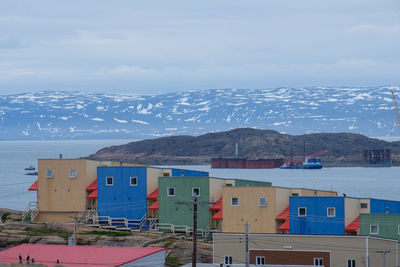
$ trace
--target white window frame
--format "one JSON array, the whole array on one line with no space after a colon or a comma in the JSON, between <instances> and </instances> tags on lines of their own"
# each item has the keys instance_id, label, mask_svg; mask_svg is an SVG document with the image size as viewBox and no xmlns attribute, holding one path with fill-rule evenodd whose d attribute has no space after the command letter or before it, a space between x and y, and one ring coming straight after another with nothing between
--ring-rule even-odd
<instances>
[{"instance_id":1,"label":"white window frame","mask_svg":"<svg viewBox=\"0 0 400 267\"><path fill-rule=\"evenodd\" d=\"M307 215L307 208L305 207L298 207L298 217L306 217ZM301 215L300 213L300 209L304 209L304 215Z\"/></svg>"},{"instance_id":2,"label":"white window frame","mask_svg":"<svg viewBox=\"0 0 400 267\"><path fill-rule=\"evenodd\" d=\"M368 203L360 203L360 208L363 209L368 209ZM363 205L366 205L366 207L361 206Z\"/></svg>"},{"instance_id":3,"label":"white window frame","mask_svg":"<svg viewBox=\"0 0 400 267\"><path fill-rule=\"evenodd\" d=\"M356 260L354 259L347 259L346 264L347 262L346 267L356 267Z\"/></svg>"},{"instance_id":4,"label":"white window frame","mask_svg":"<svg viewBox=\"0 0 400 267\"><path fill-rule=\"evenodd\" d=\"M267 197L259 197L258 205L259 207L263 207L267 206ZM264 199L264 203L261 203L261 200Z\"/></svg>"},{"instance_id":5,"label":"white window frame","mask_svg":"<svg viewBox=\"0 0 400 267\"><path fill-rule=\"evenodd\" d=\"M54 176L54 170L52 169L46 169L46 178L53 178Z\"/></svg>"},{"instance_id":6,"label":"white window frame","mask_svg":"<svg viewBox=\"0 0 400 267\"><path fill-rule=\"evenodd\" d=\"M199 197L200 195L200 187L192 187L192 194L193 198L194 196ZM198 194L195 194L194 190L197 189L198 189Z\"/></svg>"},{"instance_id":7,"label":"white window frame","mask_svg":"<svg viewBox=\"0 0 400 267\"><path fill-rule=\"evenodd\" d=\"M224 256L224 264L232 264L233 262L233 257L231 256Z\"/></svg>"},{"instance_id":8,"label":"white window frame","mask_svg":"<svg viewBox=\"0 0 400 267\"><path fill-rule=\"evenodd\" d=\"M170 197L174 197L176 193L175 191L175 187L168 187L167 190L167 196ZM173 194L170 194L170 189L173 189Z\"/></svg>"},{"instance_id":9,"label":"white window frame","mask_svg":"<svg viewBox=\"0 0 400 267\"><path fill-rule=\"evenodd\" d=\"M398 235L400 235L400 223L398 226Z\"/></svg>"},{"instance_id":10,"label":"white window frame","mask_svg":"<svg viewBox=\"0 0 400 267\"><path fill-rule=\"evenodd\" d=\"M70 169L69 178L77 178L77 170L75 169Z\"/></svg>"},{"instance_id":11,"label":"white window frame","mask_svg":"<svg viewBox=\"0 0 400 267\"><path fill-rule=\"evenodd\" d=\"M323 258L314 258L314 266L323 266Z\"/></svg>"},{"instance_id":12,"label":"white window frame","mask_svg":"<svg viewBox=\"0 0 400 267\"><path fill-rule=\"evenodd\" d=\"M131 176L129 180L130 182L130 186L137 186L138 184L138 177L136 176L132 176L132 178ZM132 183L132 179L136 179L136 183Z\"/></svg>"},{"instance_id":13,"label":"white window frame","mask_svg":"<svg viewBox=\"0 0 400 267\"><path fill-rule=\"evenodd\" d=\"M235 206L239 206L239 198L237 197L232 197L231 200L231 206ZM237 204L235 205L233 203L233 199L237 199Z\"/></svg>"},{"instance_id":14,"label":"white window frame","mask_svg":"<svg viewBox=\"0 0 400 267\"><path fill-rule=\"evenodd\" d=\"M379 233L379 225L377 224L371 224L370 227L370 234L373 235L378 235ZM376 234L375 231L373 234L372 230L372 226L373 227L376 226L377 230Z\"/></svg>"},{"instance_id":15,"label":"white window frame","mask_svg":"<svg viewBox=\"0 0 400 267\"><path fill-rule=\"evenodd\" d=\"M257 266L261 266L265 265L265 256L256 256L256 264Z\"/></svg>"},{"instance_id":16,"label":"white window frame","mask_svg":"<svg viewBox=\"0 0 400 267\"><path fill-rule=\"evenodd\" d=\"M114 177L112 176L108 176L105 178L106 182L106 186L113 186L114 184ZM111 182L113 183L109 184L108 182L108 178L111 178Z\"/></svg>"},{"instance_id":17,"label":"white window frame","mask_svg":"<svg viewBox=\"0 0 400 267\"><path fill-rule=\"evenodd\" d=\"M336 211L335 207L327 207L327 217L336 217ZM332 209L333 209L333 215L329 215L329 210Z\"/></svg>"}]
</instances>

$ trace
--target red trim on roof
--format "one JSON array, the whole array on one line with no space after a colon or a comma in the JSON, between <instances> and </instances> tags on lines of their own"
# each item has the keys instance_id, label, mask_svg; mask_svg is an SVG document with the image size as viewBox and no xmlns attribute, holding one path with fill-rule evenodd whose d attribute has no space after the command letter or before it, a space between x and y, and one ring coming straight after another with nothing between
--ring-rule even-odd
<instances>
[{"instance_id":1,"label":"red trim on roof","mask_svg":"<svg viewBox=\"0 0 400 267\"><path fill-rule=\"evenodd\" d=\"M285 221L288 217L289 219L289 206L284 210L276 217L276 221Z\"/></svg>"},{"instance_id":2,"label":"red trim on roof","mask_svg":"<svg viewBox=\"0 0 400 267\"><path fill-rule=\"evenodd\" d=\"M38 244L23 244L6 250L0 251L0 257L2 263L10 264L18 262L19 255L21 255L24 261L28 255L35 260L35 264L42 264L51 267L57 265L62 265L76 267L86 267L91 266L110 267L119 266L151 255L163 251L163 248L137 247L107 247L85 246L50 245ZM59 264L56 263L59 258Z\"/></svg>"},{"instance_id":3,"label":"red trim on roof","mask_svg":"<svg viewBox=\"0 0 400 267\"><path fill-rule=\"evenodd\" d=\"M222 196L216 203L209 207L209 210L212 211L218 211L222 210Z\"/></svg>"},{"instance_id":4,"label":"red trim on roof","mask_svg":"<svg viewBox=\"0 0 400 267\"><path fill-rule=\"evenodd\" d=\"M359 230L360 225L359 221L359 217L358 217L350 223L347 227L345 227L344 231L347 232L356 232L358 228Z\"/></svg>"},{"instance_id":5,"label":"red trim on roof","mask_svg":"<svg viewBox=\"0 0 400 267\"><path fill-rule=\"evenodd\" d=\"M92 192L87 196L87 199L97 199L97 190L96 190Z\"/></svg>"},{"instance_id":6,"label":"red trim on roof","mask_svg":"<svg viewBox=\"0 0 400 267\"><path fill-rule=\"evenodd\" d=\"M37 191L38 189L38 180L37 180L27 189L30 191Z\"/></svg>"},{"instance_id":7,"label":"red trim on roof","mask_svg":"<svg viewBox=\"0 0 400 267\"><path fill-rule=\"evenodd\" d=\"M213 216L212 217L213 220L222 220L223 218L222 210L219 211Z\"/></svg>"},{"instance_id":8,"label":"red trim on roof","mask_svg":"<svg viewBox=\"0 0 400 267\"><path fill-rule=\"evenodd\" d=\"M152 210L158 210L159 208L159 203L160 202L156 201L147 209Z\"/></svg>"},{"instance_id":9,"label":"red trim on roof","mask_svg":"<svg viewBox=\"0 0 400 267\"><path fill-rule=\"evenodd\" d=\"M147 196L147 200L157 200L158 198L158 187L157 189L152 192L152 193Z\"/></svg>"},{"instance_id":10,"label":"red trim on roof","mask_svg":"<svg viewBox=\"0 0 400 267\"><path fill-rule=\"evenodd\" d=\"M285 221L278 229L278 230L283 231L288 231L290 230L290 226L289 219Z\"/></svg>"},{"instance_id":11,"label":"red trim on roof","mask_svg":"<svg viewBox=\"0 0 400 267\"><path fill-rule=\"evenodd\" d=\"M97 179L91 183L86 189L86 191L92 191L97 190Z\"/></svg>"}]
</instances>

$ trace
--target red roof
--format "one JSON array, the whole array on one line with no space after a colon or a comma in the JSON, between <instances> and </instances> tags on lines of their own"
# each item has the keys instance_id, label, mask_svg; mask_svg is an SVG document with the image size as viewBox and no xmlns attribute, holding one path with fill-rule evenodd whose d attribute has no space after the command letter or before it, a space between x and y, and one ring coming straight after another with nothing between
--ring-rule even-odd
<instances>
[{"instance_id":1,"label":"red roof","mask_svg":"<svg viewBox=\"0 0 400 267\"><path fill-rule=\"evenodd\" d=\"M290 226L289 219L285 221L278 229L278 230L283 231L288 231L290 230Z\"/></svg>"},{"instance_id":2,"label":"red roof","mask_svg":"<svg viewBox=\"0 0 400 267\"><path fill-rule=\"evenodd\" d=\"M147 209L152 210L158 210L159 208L159 203L160 202L156 201Z\"/></svg>"},{"instance_id":3,"label":"red roof","mask_svg":"<svg viewBox=\"0 0 400 267\"><path fill-rule=\"evenodd\" d=\"M97 190L97 179L93 181L86 189L86 191L92 191Z\"/></svg>"},{"instance_id":4,"label":"red roof","mask_svg":"<svg viewBox=\"0 0 400 267\"><path fill-rule=\"evenodd\" d=\"M29 188L28 190L33 191L39 190L38 189L38 180L36 180Z\"/></svg>"},{"instance_id":5,"label":"red roof","mask_svg":"<svg viewBox=\"0 0 400 267\"><path fill-rule=\"evenodd\" d=\"M97 190L96 190L92 192L87 196L87 199L97 199Z\"/></svg>"},{"instance_id":6,"label":"red roof","mask_svg":"<svg viewBox=\"0 0 400 267\"><path fill-rule=\"evenodd\" d=\"M147 200L157 200L158 198L158 187L157 189L152 192L152 193L147 196Z\"/></svg>"},{"instance_id":7,"label":"red roof","mask_svg":"<svg viewBox=\"0 0 400 267\"><path fill-rule=\"evenodd\" d=\"M0 261L7 264L18 263L19 259L19 255L21 255L24 263L28 255L35 260L35 264L43 264L47 266L51 266L60 265L76 267L106 267L119 266L148 256L165 250L162 248L138 247L107 247L85 246L50 245L38 244L23 244L6 250L0 251ZM57 258L59 262L57 265Z\"/></svg>"},{"instance_id":8,"label":"red roof","mask_svg":"<svg viewBox=\"0 0 400 267\"><path fill-rule=\"evenodd\" d=\"M276 221L285 221L289 216L289 206L284 210L276 217Z\"/></svg>"},{"instance_id":9,"label":"red roof","mask_svg":"<svg viewBox=\"0 0 400 267\"><path fill-rule=\"evenodd\" d=\"M222 210L222 196L216 203L209 207L209 210L212 211L218 211Z\"/></svg>"},{"instance_id":10,"label":"red roof","mask_svg":"<svg viewBox=\"0 0 400 267\"><path fill-rule=\"evenodd\" d=\"M223 218L222 210L219 211L213 216L212 217L213 220L222 220Z\"/></svg>"},{"instance_id":11,"label":"red roof","mask_svg":"<svg viewBox=\"0 0 400 267\"><path fill-rule=\"evenodd\" d=\"M345 232L356 232L360 225L359 221L359 217L358 217L350 223L346 228L345 226Z\"/></svg>"}]
</instances>

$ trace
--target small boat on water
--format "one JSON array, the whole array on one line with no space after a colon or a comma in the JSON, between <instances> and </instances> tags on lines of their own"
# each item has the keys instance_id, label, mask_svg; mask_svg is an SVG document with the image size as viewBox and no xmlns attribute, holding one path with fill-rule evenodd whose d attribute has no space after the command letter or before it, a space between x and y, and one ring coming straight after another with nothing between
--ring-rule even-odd
<instances>
[{"instance_id":1,"label":"small boat on water","mask_svg":"<svg viewBox=\"0 0 400 267\"><path fill-rule=\"evenodd\" d=\"M35 167L31 165L30 166L25 168L26 171L30 171L35 170Z\"/></svg>"},{"instance_id":2,"label":"small boat on water","mask_svg":"<svg viewBox=\"0 0 400 267\"><path fill-rule=\"evenodd\" d=\"M310 158L306 158L306 159L303 163L301 168L304 169L321 169L323 166L321 162L320 158L314 157Z\"/></svg>"}]
</instances>

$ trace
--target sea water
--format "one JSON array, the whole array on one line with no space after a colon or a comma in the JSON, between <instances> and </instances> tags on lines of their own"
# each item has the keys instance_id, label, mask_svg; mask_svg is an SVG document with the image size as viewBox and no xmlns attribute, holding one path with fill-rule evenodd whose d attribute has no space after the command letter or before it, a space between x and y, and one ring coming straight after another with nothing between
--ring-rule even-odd
<instances>
[{"instance_id":1,"label":"sea water","mask_svg":"<svg viewBox=\"0 0 400 267\"><path fill-rule=\"evenodd\" d=\"M339 195L344 194L355 197L378 198L400 200L400 167L380 167L376 168L352 167L346 167L324 168L319 170L285 169L211 169L209 165L175 166L168 166L205 171L209 171L211 176L225 178L238 178L272 182L274 186L309 188L338 191ZM36 191L28 191L29 186L36 180L36 176L25 175L25 168L32 164L37 169L37 158L58 158L60 153L65 158L72 158L85 157L96 152L103 147L128 143L130 140L75 140L73 141L0 141L0 208L7 208L23 210L29 201L36 201Z\"/></svg>"}]
</instances>

